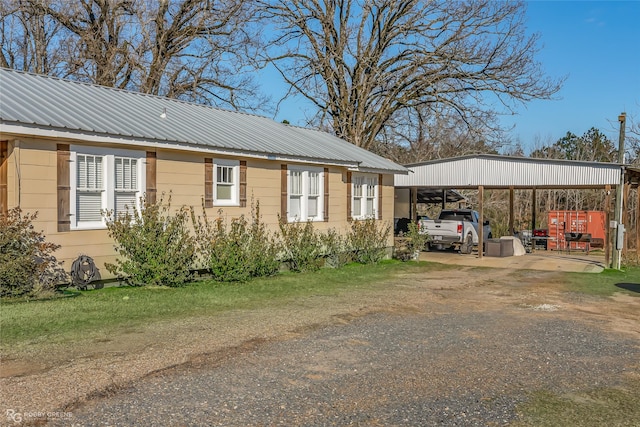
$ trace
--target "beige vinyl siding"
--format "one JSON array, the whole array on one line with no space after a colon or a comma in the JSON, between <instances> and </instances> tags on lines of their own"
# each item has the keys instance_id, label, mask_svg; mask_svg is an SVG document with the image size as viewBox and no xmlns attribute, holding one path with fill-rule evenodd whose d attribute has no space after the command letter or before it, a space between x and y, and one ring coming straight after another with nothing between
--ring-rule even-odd
<instances>
[{"instance_id":1,"label":"beige vinyl siding","mask_svg":"<svg viewBox=\"0 0 640 427\"><path fill-rule=\"evenodd\" d=\"M35 228L43 231L49 241L62 246L55 254L59 260L64 261L64 268L68 271L73 261L81 254L89 255L94 259L104 279L111 277L104 267L104 262L113 262L115 258L113 241L108 236L106 229L57 232L57 144L77 144L77 141L67 141L9 137L8 164L8 206L13 209L19 202L24 212L38 212L38 217L34 224ZM204 195L205 167L204 158L226 158L202 153L187 153L174 150L157 150L156 174L158 197L164 192L166 201L170 191L172 195L172 206L177 209L184 205L194 207L199 214ZM226 157L232 160L247 160L247 207L231 206L207 208L210 219L217 217L219 210L229 220L244 214L249 219L253 207L259 200L262 219L272 231L278 230L278 217L281 207L281 161L275 161ZM323 231L332 228L344 233L351 229L347 219L347 172L345 168L334 166L328 168L329 196L329 220L313 222L315 228ZM393 215L393 175L383 175L381 186L383 221L392 225ZM389 245L394 243L390 234ZM120 148L139 149L134 146ZM18 174L22 181L16 182ZM327 167L320 164L312 166Z\"/></svg>"},{"instance_id":2,"label":"beige vinyl siding","mask_svg":"<svg viewBox=\"0 0 640 427\"><path fill-rule=\"evenodd\" d=\"M188 206L200 207L204 196L204 155L193 153L183 153L175 151L157 151L156 170L157 200L159 201L163 193L165 202L171 192L172 207L178 208L183 205Z\"/></svg>"},{"instance_id":3,"label":"beige vinyl siding","mask_svg":"<svg viewBox=\"0 0 640 427\"><path fill-rule=\"evenodd\" d=\"M14 151L14 170L13 177L20 176L21 180L15 183L16 193L14 197L15 206L19 203L24 212L38 212L38 216L34 224L35 230L42 230L46 236L50 236L57 233L57 157L56 144L52 142L29 139L22 139L15 143L18 147Z\"/></svg>"},{"instance_id":4,"label":"beige vinyl siding","mask_svg":"<svg viewBox=\"0 0 640 427\"><path fill-rule=\"evenodd\" d=\"M246 211L250 213L251 205L255 205L259 200L261 214L264 221L272 227L277 227L278 221L277 216L280 211L280 163L275 161L247 160L247 206Z\"/></svg>"}]
</instances>

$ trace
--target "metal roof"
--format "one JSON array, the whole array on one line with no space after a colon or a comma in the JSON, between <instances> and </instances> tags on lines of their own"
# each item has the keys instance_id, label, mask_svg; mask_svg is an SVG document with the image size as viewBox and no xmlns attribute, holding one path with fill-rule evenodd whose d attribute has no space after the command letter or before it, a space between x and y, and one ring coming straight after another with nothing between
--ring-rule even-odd
<instances>
[{"instance_id":1,"label":"metal roof","mask_svg":"<svg viewBox=\"0 0 640 427\"><path fill-rule=\"evenodd\" d=\"M465 200L465 197L457 191L449 189L440 189L426 188L422 187L417 189L417 203L430 204L443 204L443 197L446 203L453 203Z\"/></svg>"},{"instance_id":2,"label":"metal roof","mask_svg":"<svg viewBox=\"0 0 640 427\"><path fill-rule=\"evenodd\" d=\"M17 129L62 132L70 138L107 142L111 139L124 143L164 146L181 149L194 149L265 158L328 164L341 164L354 169L398 173L407 173L403 167L327 133L283 124L262 116L226 110L172 99L0 68L0 131L15 133Z\"/></svg>"},{"instance_id":3,"label":"metal roof","mask_svg":"<svg viewBox=\"0 0 640 427\"><path fill-rule=\"evenodd\" d=\"M410 172L408 175L395 175L395 187L465 188L475 188L482 186L489 188L595 188L619 184L623 166L619 164L609 163L563 160L528 158L480 154L406 165Z\"/></svg>"}]
</instances>

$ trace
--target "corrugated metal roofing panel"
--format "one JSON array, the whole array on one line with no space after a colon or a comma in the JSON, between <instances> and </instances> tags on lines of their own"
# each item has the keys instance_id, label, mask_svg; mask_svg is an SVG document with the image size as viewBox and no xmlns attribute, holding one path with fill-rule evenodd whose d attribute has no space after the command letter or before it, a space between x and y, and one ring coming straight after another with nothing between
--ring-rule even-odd
<instances>
[{"instance_id":1,"label":"corrugated metal roofing panel","mask_svg":"<svg viewBox=\"0 0 640 427\"><path fill-rule=\"evenodd\" d=\"M488 187L554 187L601 186L618 184L620 179L621 165L609 163L523 158L489 155L478 155L447 159L406 166L411 172L407 175L395 175L395 183L396 187L426 187L449 188L477 187L481 185Z\"/></svg>"},{"instance_id":2,"label":"corrugated metal roofing panel","mask_svg":"<svg viewBox=\"0 0 640 427\"><path fill-rule=\"evenodd\" d=\"M186 144L202 147L228 149L239 153L262 153L266 155L280 155L299 160L336 162L366 169L405 173L406 169L388 160L346 142L327 133L288 126L264 117L170 99L5 69L0 69L0 118L3 124L30 124L74 132L91 132L99 135ZM160 118L164 112L167 118Z\"/></svg>"}]
</instances>

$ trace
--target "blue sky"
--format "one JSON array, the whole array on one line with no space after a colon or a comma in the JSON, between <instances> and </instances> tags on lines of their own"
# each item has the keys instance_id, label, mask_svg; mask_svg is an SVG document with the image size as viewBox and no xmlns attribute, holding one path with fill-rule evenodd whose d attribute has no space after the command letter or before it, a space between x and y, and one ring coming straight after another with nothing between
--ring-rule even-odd
<instances>
[{"instance_id":1,"label":"blue sky","mask_svg":"<svg viewBox=\"0 0 640 427\"><path fill-rule=\"evenodd\" d=\"M526 150L536 148L536 139L546 144L555 142L569 131L581 136L592 127L596 127L610 138L617 147L619 127L617 119L621 111L640 120L640 1L529 1L528 6L528 31L540 33L542 49L538 58L550 76L568 76L563 88L557 95L558 100L548 101L534 101L521 108L517 116L503 118L504 125L516 125L510 135L515 139L519 139Z\"/></svg>"},{"instance_id":2,"label":"blue sky","mask_svg":"<svg viewBox=\"0 0 640 427\"><path fill-rule=\"evenodd\" d=\"M557 100L533 101L520 108L517 115L503 117L501 121L504 126L513 127L509 134L510 139L523 145L526 154L543 144L550 145L570 131L580 136L593 127L597 128L610 138L617 147L619 126L617 120L619 114L624 111L640 120L640 1L531 1L527 2L527 31L540 33L541 51L537 57L550 77L568 77L563 88L556 96ZM278 122L286 118L293 124L304 125L305 108L310 108L308 103L297 98L284 102L275 118ZM271 89L275 101L286 90L284 85L276 84L277 77L271 76Z\"/></svg>"}]
</instances>

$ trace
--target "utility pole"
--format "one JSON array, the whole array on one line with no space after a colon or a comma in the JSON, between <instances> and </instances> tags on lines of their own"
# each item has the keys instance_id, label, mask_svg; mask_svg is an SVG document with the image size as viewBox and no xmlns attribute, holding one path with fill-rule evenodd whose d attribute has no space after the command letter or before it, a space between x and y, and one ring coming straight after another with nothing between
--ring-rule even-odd
<instances>
[{"instance_id":1,"label":"utility pole","mask_svg":"<svg viewBox=\"0 0 640 427\"><path fill-rule=\"evenodd\" d=\"M622 221L623 191L625 175L624 165L621 169L620 181L616 189L616 195L614 217L614 221L616 221L616 228L614 234L614 247L612 265L613 268L620 270L621 266L621 249L618 249L618 237L620 228L623 227ZM626 117L626 113L622 112L618 118L620 125L619 139L618 162L620 165L624 164L625 127Z\"/></svg>"}]
</instances>

